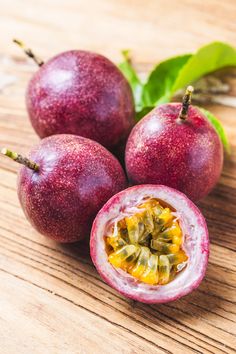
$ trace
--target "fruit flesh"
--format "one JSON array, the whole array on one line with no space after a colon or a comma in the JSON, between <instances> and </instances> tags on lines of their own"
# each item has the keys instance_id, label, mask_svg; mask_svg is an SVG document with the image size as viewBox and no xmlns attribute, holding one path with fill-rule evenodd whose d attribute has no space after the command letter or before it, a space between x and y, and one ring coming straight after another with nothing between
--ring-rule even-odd
<instances>
[{"instance_id":1,"label":"fruit flesh","mask_svg":"<svg viewBox=\"0 0 236 354\"><path fill-rule=\"evenodd\" d=\"M47 62L43 64L30 80L26 95L26 106L33 126L37 134L42 138L57 134L74 134L89 138L98 142L107 148L111 150L117 147L120 143L126 139L135 122L134 119L134 104L131 89L126 79L116 66L109 60L103 56L95 53L78 50L71 50L73 51L64 52L54 57Z\"/></svg>"},{"instance_id":2,"label":"fruit flesh","mask_svg":"<svg viewBox=\"0 0 236 354\"><path fill-rule=\"evenodd\" d=\"M142 203L136 206L134 212L113 224L105 237L106 246L109 261L115 268L120 268L131 275L136 279L144 283L152 285L164 285L171 281L181 269L181 270L186 266L188 258L182 247L184 242L182 232L178 221L169 207L165 207L156 199L149 198Z\"/></svg>"}]
</instances>

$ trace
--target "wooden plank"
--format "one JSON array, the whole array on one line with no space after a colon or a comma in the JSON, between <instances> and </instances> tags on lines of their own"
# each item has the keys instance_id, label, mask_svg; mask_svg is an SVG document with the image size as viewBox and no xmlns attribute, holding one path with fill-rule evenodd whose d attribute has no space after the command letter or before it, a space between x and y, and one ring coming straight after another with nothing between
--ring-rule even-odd
<instances>
[{"instance_id":1,"label":"wooden plank","mask_svg":"<svg viewBox=\"0 0 236 354\"><path fill-rule=\"evenodd\" d=\"M234 353L236 346L236 292L235 253L236 209L236 108L214 104L205 106L218 116L223 123L231 142L232 154L225 157L224 169L220 180L214 191L199 204L208 222L211 240L211 254L206 278L195 292L173 303L150 306L129 301L103 283L92 265L87 244L60 245L39 235L29 224L22 213L16 193L16 174L18 166L5 158L0 158L0 326L1 354L48 353L52 354L109 353ZM33 1L25 0L23 7L20 0L1 3L0 24L2 36L0 44L0 145L6 145L25 154L39 140L32 128L26 114L24 98L26 85L33 72L37 69L11 42L12 37L18 37L26 41L44 60L63 50L74 48L94 50L108 56L116 62L120 61L120 49L131 48L135 63L141 71L146 71L160 60L169 56L195 50L201 45L215 39L226 41L236 46L235 1L208 0L204 3L194 0L189 1L137 0L133 2L109 0L93 0L92 4L81 0ZM235 99L235 72L226 77L233 86L229 95ZM5 85L8 80L11 84Z\"/></svg>"}]
</instances>

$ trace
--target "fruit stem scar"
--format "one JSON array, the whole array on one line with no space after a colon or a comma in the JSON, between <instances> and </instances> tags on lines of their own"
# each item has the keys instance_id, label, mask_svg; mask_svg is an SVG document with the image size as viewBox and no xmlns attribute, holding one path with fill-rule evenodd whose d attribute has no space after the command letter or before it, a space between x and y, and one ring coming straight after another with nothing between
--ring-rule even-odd
<instances>
[{"instance_id":1,"label":"fruit stem scar","mask_svg":"<svg viewBox=\"0 0 236 354\"><path fill-rule=\"evenodd\" d=\"M183 95L182 107L178 117L178 119L185 120L186 120L189 107L191 103L191 100L192 94L194 90L193 86L188 86L186 90L184 97Z\"/></svg>"},{"instance_id":2,"label":"fruit stem scar","mask_svg":"<svg viewBox=\"0 0 236 354\"><path fill-rule=\"evenodd\" d=\"M19 40L15 39L13 39L14 44L15 43L24 50L25 54L29 57L33 59L38 66L42 66L44 63L41 59L34 54L30 48L27 48L23 42Z\"/></svg>"},{"instance_id":3,"label":"fruit stem scar","mask_svg":"<svg viewBox=\"0 0 236 354\"><path fill-rule=\"evenodd\" d=\"M5 148L4 147L1 151L2 154L21 164L34 171L37 172L39 171L39 165L25 157L17 153Z\"/></svg>"}]
</instances>

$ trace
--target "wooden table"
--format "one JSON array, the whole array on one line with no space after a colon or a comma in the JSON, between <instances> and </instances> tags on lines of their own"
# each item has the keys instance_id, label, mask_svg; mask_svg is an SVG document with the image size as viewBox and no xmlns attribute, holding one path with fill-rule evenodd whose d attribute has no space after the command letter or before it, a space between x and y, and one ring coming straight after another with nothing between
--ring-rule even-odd
<instances>
[{"instance_id":1,"label":"wooden table","mask_svg":"<svg viewBox=\"0 0 236 354\"><path fill-rule=\"evenodd\" d=\"M235 268L236 218L236 108L220 105L208 106L222 121L231 141L232 155L226 158L222 176L215 190L199 204L208 222L211 241L211 254L207 275L198 290L176 302L163 305L148 306L140 303L132 303L104 284L91 263L86 245L59 245L38 234L27 222L19 205L16 193L16 175L18 165L0 156L0 350L1 354L17 354L144 353L233 353L236 346ZM63 50L75 48L90 49L104 54L119 63L121 49L130 48L136 63L141 69L148 67L162 59L172 55L194 51L201 45L216 39L226 41L236 46L236 2L227 0L222 2L217 0L196 1L134 0L100 0L88 1L76 0L64 1L44 0L2 1L0 9L0 27L1 31L0 52L0 144L25 154L38 139L30 125L25 109L24 94L28 80L37 68L11 41L13 36L26 41L44 60ZM236 84L230 93L236 96ZM236 80L232 75L232 82Z\"/></svg>"}]
</instances>

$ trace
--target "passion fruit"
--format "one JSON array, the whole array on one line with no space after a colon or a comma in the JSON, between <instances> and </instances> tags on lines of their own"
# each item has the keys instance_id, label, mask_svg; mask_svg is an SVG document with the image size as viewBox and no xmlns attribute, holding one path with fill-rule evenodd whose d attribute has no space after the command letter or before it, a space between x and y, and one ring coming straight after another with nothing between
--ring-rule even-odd
<instances>
[{"instance_id":1,"label":"passion fruit","mask_svg":"<svg viewBox=\"0 0 236 354\"><path fill-rule=\"evenodd\" d=\"M198 287L204 276L208 262L209 248L208 232L205 220L198 208L182 193L169 187L161 185L140 185L128 188L115 195L104 205L95 218L91 233L90 246L92 261L103 279L112 287L125 296L134 300L147 303L163 303L175 300L189 293Z\"/></svg>"},{"instance_id":2,"label":"passion fruit","mask_svg":"<svg viewBox=\"0 0 236 354\"><path fill-rule=\"evenodd\" d=\"M17 162L23 165L19 171L17 191L22 208L27 218L35 229L45 236L62 243L77 242L89 236L93 220L99 210L110 197L127 186L125 174L117 159L107 150L98 143L89 139L78 136L65 134L61 134L45 138L29 152L29 159L7 149L3 149L2 153Z\"/></svg>"},{"instance_id":3,"label":"passion fruit","mask_svg":"<svg viewBox=\"0 0 236 354\"><path fill-rule=\"evenodd\" d=\"M191 96L193 89L191 85L187 90L182 103L170 103L161 105L154 109L133 128L127 142L125 155L126 165L126 169L129 179L132 184L163 184L176 189L184 193L193 201L197 201L205 196L213 189L219 178L222 170L223 160L223 149L221 141L215 129L200 110L196 107L191 105Z\"/></svg>"},{"instance_id":4,"label":"passion fruit","mask_svg":"<svg viewBox=\"0 0 236 354\"><path fill-rule=\"evenodd\" d=\"M72 50L60 53L49 60L45 63L40 59L18 39L13 41L22 48L27 56L31 57L39 67L39 70L34 74L29 83L26 94L26 106L33 127L40 138L43 138L57 134L71 134L89 138L98 142L109 150L115 152L123 141L126 141L129 134L135 123L134 101L130 85L120 70L107 58L99 54L82 50Z\"/></svg>"}]
</instances>

